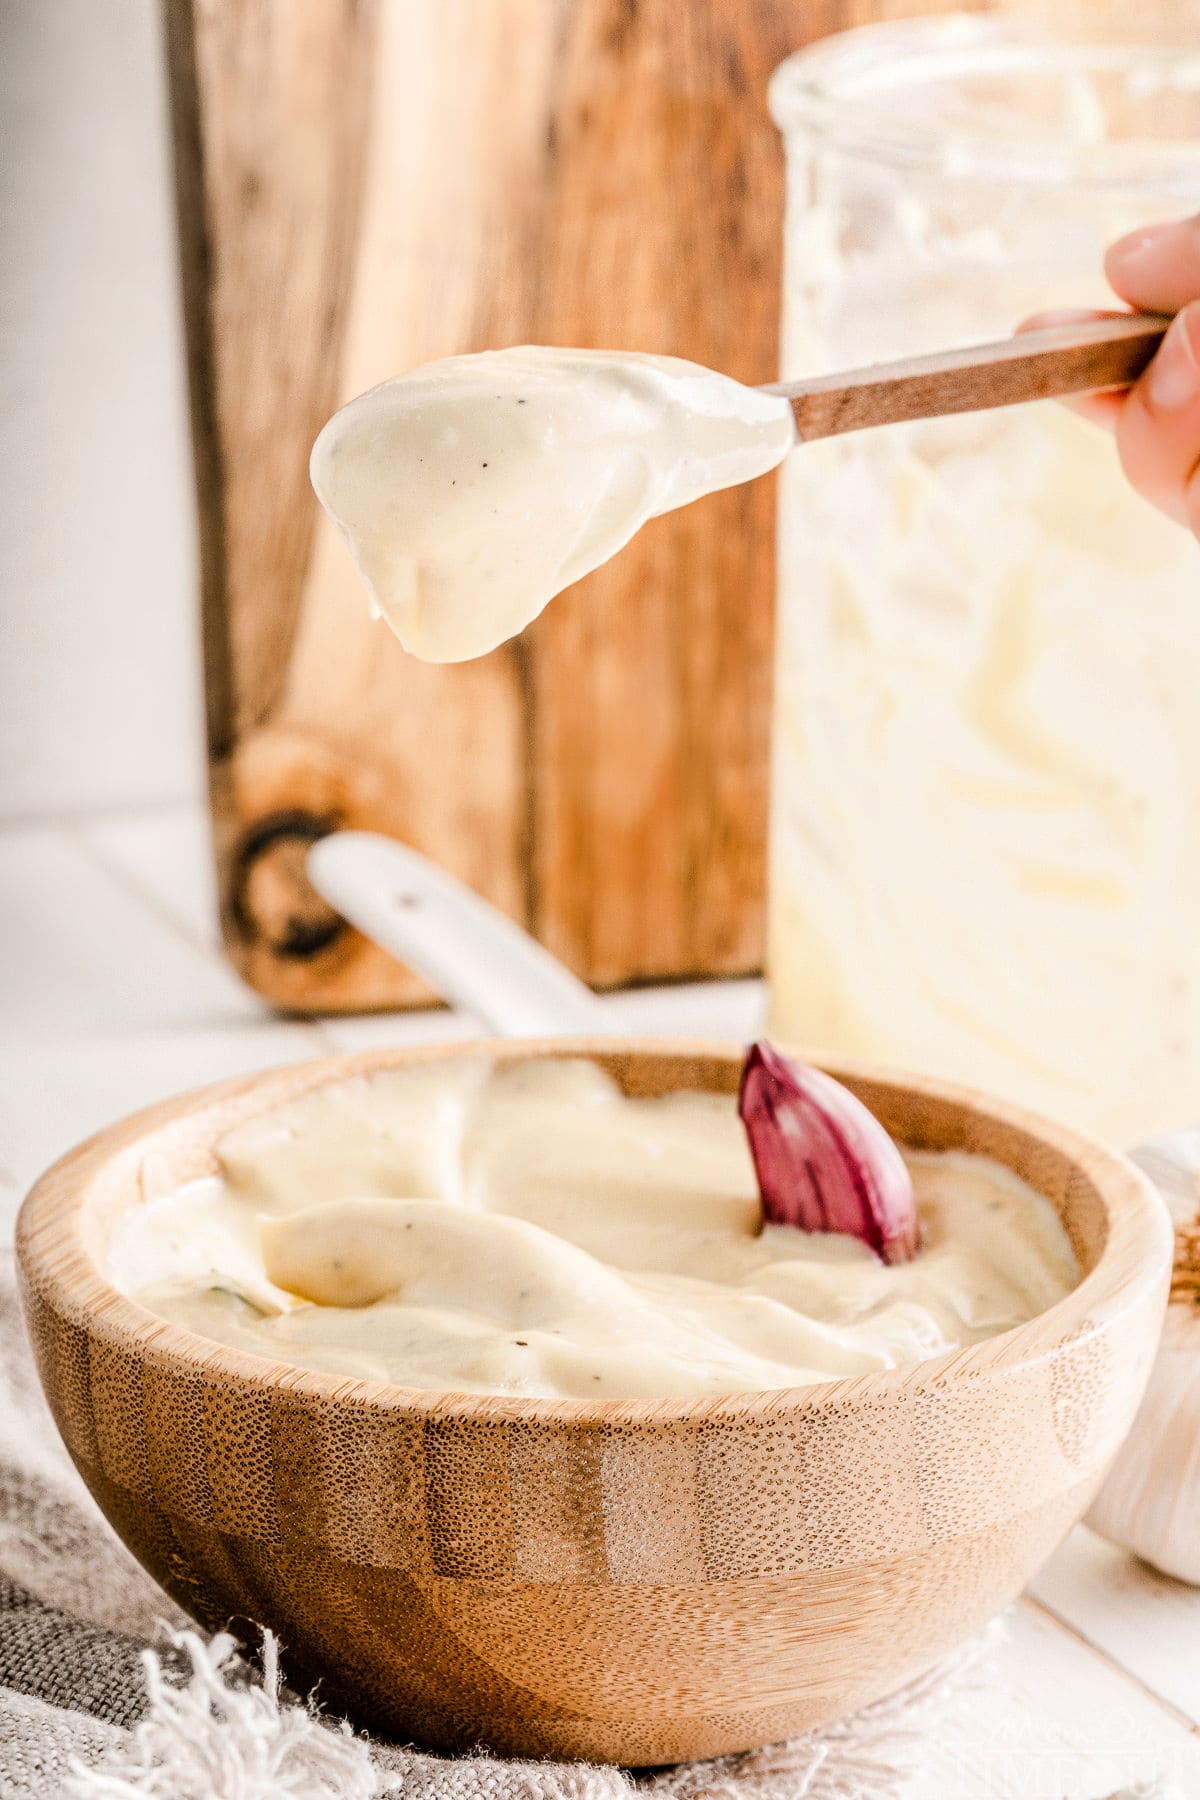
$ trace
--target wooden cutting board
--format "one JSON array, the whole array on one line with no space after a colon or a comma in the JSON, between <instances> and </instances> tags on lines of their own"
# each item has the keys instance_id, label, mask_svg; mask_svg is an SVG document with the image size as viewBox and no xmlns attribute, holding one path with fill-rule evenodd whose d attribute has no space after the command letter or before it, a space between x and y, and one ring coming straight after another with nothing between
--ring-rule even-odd
<instances>
[{"instance_id":1,"label":"wooden cutting board","mask_svg":"<svg viewBox=\"0 0 1200 1800\"><path fill-rule=\"evenodd\" d=\"M476 663L436 668L410 660L368 610L348 554L319 512L307 482L307 451L325 416L346 397L409 366L441 355L524 341L639 348L684 355L757 383L776 375L783 169L764 94L772 67L803 41L884 10L835 0L167 0L168 44L200 519L211 790L225 940L235 964L262 994L288 1009L361 1009L425 999L417 981L333 914L306 883L303 857L313 839L339 825L380 829L424 850L516 917L593 984L753 971L761 955L771 636L773 483L761 480L651 524L625 553L560 598L522 640Z\"/></svg>"}]
</instances>

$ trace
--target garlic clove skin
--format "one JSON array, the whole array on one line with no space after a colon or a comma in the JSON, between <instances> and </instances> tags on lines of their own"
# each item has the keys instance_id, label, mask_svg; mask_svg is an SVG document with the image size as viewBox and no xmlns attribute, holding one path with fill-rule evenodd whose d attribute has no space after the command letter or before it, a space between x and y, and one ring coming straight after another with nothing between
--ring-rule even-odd
<instances>
[{"instance_id":1,"label":"garlic clove skin","mask_svg":"<svg viewBox=\"0 0 1200 1800\"><path fill-rule=\"evenodd\" d=\"M1170 1210L1176 1230L1171 1294L1157 1356L1141 1406L1085 1520L1106 1539L1129 1550L1165 1574L1200 1587L1200 1130L1193 1129L1133 1151L1133 1158L1157 1185Z\"/></svg>"},{"instance_id":2,"label":"garlic clove skin","mask_svg":"<svg viewBox=\"0 0 1200 1800\"><path fill-rule=\"evenodd\" d=\"M765 1223L857 1237L887 1264L911 1260L919 1246L919 1224L911 1175L897 1146L872 1113L847 1088L823 1072L789 1058L764 1040L751 1045L742 1070L738 1109L751 1148Z\"/></svg>"},{"instance_id":3,"label":"garlic clove skin","mask_svg":"<svg viewBox=\"0 0 1200 1800\"><path fill-rule=\"evenodd\" d=\"M1084 1522L1106 1538L1132 1552L1163 1573L1200 1586L1200 1313L1175 1303L1169 1307L1157 1359L1135 1421Z\"/></svg>"}]
</instances>

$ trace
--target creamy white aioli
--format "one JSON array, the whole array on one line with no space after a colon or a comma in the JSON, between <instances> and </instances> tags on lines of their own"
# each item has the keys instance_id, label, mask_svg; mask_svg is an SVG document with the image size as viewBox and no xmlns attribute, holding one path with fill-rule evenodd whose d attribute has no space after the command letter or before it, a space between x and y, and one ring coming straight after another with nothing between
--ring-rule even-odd
<instances>
[{"instance_id":1,"label":"creamy white aioli","mask_svg":"<svg viewBox=\"0 0 1200 1800\"><path fill-rule=\"evenodd\" d=\"M789 403L683 359L639 353L526 346L446 359L417 368L352 400L327 423L314 444L310 466L314 490L347 541L379 610L408 650L429 661L455 661L484 654L531 623L555 594L613 556L649 518L777 467L796 439Z\"/></svg>"},{"instance_id":2,"label":"creamy white aioli","mask_svg":"<svg viewBox=\"0 0 1200 1800\"><path fill-rule=\"evenodd\" d=\"M151 1171L145 1201L120 1219L108 1249L108 1276L152 1311L226 1344L310 1368L440 1391L595 1398L716 1394L791 1386L903 1365L994 1335L1048 1308L1075 1284L1079 1274L1064 1230L1049 1203L1002 1166L967 1153L905 1153L918 1197L924 1246L912 1263L884 1267L858 1240L762 1225L754 1173L733 1097L683 1092L652 1100L626 1098L594 1064L570 1059L498 1065L465 1056L331 1085L233 1131L217 1145L222 1174L159 1192Z\"/></svg>"}]
</instances>

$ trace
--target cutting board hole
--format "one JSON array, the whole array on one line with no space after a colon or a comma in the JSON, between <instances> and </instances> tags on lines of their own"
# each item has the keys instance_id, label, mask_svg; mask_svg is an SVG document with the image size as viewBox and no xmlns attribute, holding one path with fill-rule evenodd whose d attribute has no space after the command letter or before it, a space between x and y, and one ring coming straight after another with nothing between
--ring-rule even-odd
<instances>
[{"instance_id":1,"label":"cutting board hole","mask_svg":"<svg viewBox=\"0 0 1200 1800\"><path fill-rule=\"evenodd\" d=\"M349 930L347 923L316 891L306 877L306 857L311 845L337 828L338 820L297 811L284 811L262 819L244 836L236 857L231 907L240 932L282 958L307 962L325 952Z\"/></svg>"}]
</instances>

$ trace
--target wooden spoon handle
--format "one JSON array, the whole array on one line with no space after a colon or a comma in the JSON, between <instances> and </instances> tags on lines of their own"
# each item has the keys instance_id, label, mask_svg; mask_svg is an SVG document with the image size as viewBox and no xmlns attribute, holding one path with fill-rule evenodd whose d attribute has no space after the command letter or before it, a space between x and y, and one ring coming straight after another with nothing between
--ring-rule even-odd
<instances>
[{"instance_id":1,"label":"wooden spoon handle","mask_svg":"<svg viewBox=\"0 0 1200 1800\"><path fill-rule=\"evenodd\" d=\"M1005 406L1032 400L1125 385L1137 379L1152 358L1171 320L1146 313L1060 324L1019 334L1009 339L842 372L798 382L771 384L766 390L790 399L800 439L806 441L888 423Z\"/></svg>"}]
</instances>

